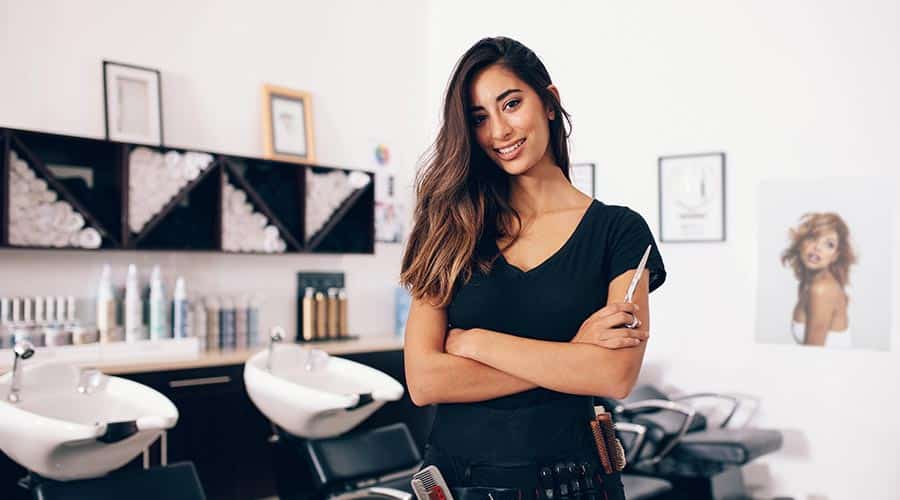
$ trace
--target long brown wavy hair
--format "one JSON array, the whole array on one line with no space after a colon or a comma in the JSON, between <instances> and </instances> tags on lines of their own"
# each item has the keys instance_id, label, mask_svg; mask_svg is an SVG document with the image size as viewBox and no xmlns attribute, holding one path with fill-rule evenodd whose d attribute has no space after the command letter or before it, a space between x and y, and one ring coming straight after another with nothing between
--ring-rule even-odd
<instances>
[{"instance_id":1,"label":"long brown wavy hair","mask_svg":"<svg viewBox=\"0 0 900 500\"><path fill-rule=\"evenodd\" d=\"M506 37L483 38L469 48L456 64L446 89L443 105L443 120L435 141L422 160L424 165L415 176L416 201L411 232L405 250L401 269L400 282L415 299L427 299L439 307L448 306L459 278L464 283L471 279L473 271L489 272L498 253L484 251L491 246L479 244L512 235L512 244L519 235L509 228L521 226L521 218L509 203L510 176L493 162L477 144L470 114L470 88L473 78L482 70L492 65L501 65L512 72L536 92L545 106L552 110L554 119L549 120L549 145L555 162L569 180L568 138L571 130L570 116L563 108L555 94L548 89L552 82L547 70L534 52L519 42ZM520 224L512 225L513 218Z\"/></svg>"},{"instance_id":2,"label":"long brown wavy hair","mask_svg":"<svg viewBox=\"0 0 900 500\"><path fill-rule=\"evenodd\" d=\"M803 242L810 238L816 238L828 230L834 230L838 236L838 257L828 268L843 289L849 282L849 267L856 262L856 256L850 241L849 228L843 219L838 214L829 212L827 213L807 213L802 216L797 227L790 230L789 237L791 244L782 254L781 259L782 265L789 265L793 270L801 289L808 284L809 272L803 264L801 256Z\"/></svg>"}]
</instances>

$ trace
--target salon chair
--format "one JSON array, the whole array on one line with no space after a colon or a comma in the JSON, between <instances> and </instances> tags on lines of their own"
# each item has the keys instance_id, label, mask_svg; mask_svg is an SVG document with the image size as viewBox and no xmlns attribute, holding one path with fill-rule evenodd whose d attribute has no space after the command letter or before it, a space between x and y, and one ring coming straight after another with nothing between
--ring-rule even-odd
<instances>
[{"instance_id":1,"label":"salon chair","mask_svg":"<svg viewBox=\"0 0 900 500\"><path fill-rule=\"evenodd\" d=\"M57 481L30 476L24 480L23 486L30 490L35 500L158 500L205 500L205 496L193 464L188 461L146 469L123 469L99 478L68 481Z\"/></svg>"},{"instance_id":2,"label":"salon chair","mask_svg":"<svg viewBox=\"0 0 900 500\"><path fill-rule=\"evenodd\" d=\"M672 399L653 386L645 385L635 389L629 397L621 401L598 398L597 403L613 411L618 436L626 449L627 473L663 478L673 484L673 490L664 499L750 498L743 484L741 467L762 456L777 451L782 445L781 431L730 425L742 404L756 405L755 400L714 393L699 393ZM712 423L712 414L704 415L691 404L702 400L715 400L728 414L721 422Z\"/></svg>"},{"instance_id":3,"label":"salon chair","mask_svg":"<svg viewBox=\"0 0 900 500\"><path fill-rule=\"evenodd\" d=\"M303 499L308 500L354 500L359 499L382 500L414 500L410 481L423 462L419 451L405 423L396 423L368 430L354 431L334 438L305 439L294 436L277 429L277 445L283 452L289 450L294 456L304 462L311 474L305 477L294 471L295 482L290 480L291 475L285 471L279 474L278 494L281 500Z\"/></svg>"}]
</instances>

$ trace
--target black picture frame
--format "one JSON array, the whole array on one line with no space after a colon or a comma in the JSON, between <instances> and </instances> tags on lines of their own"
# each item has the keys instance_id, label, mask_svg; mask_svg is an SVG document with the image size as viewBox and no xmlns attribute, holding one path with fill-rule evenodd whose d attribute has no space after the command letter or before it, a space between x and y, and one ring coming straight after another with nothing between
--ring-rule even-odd
<instances>
[{"instance_id":1,"label":"black picture frame","mask_svg":"<svg viewBox=\"0 0 900 500\"><path fill-rule=\"evenodd\" d=\"M161 73L158 69L107 60L102 60L102 72L104 103L104 114L105 138L109 140L164 147L164 138ZM111 130L111 115L116 99L111 99L111 89L108 83L112 70L117 69L141 73L148 79L153 79L156 89L155 96L149 96L157 101L155 108L158 119L153 128L158 130L158 140L152 137L142 139L142 138L130 135L124 135L115 130Z\"/></svg>"},{"instance_id":2,"label":"black picture frame","mask_svg":"<svg viewBox=\"0 0 900 500\"><path fill-rule=\"evenodd\" d=\"M726 152L702 152L695 153L659 156L658 161L658 195L659 217L659 241L666 243L710 243L723 242L727 240L727 227ZM719 214L715 226L710 223L706 224L707 228L716 227L720 230L720 234L708 237L672 237L671 228L666 226L666 222L672 214L666 211L675 209L667 207L673 197L671 193L666 194L667 188L672 189L666 181L666 168L671 167L670 163L687 160L708 160L714 158L718 158L717 173L720 179L713 186L705 186L705 183L701 183L701 192L707 187L713 187L718 189L718 196L714 196L714 201L717 206L712 209ZM693 216L699 219L704 215L698 211L692 212L684 208L684 216Z\"/></svg>"}]
</instances>

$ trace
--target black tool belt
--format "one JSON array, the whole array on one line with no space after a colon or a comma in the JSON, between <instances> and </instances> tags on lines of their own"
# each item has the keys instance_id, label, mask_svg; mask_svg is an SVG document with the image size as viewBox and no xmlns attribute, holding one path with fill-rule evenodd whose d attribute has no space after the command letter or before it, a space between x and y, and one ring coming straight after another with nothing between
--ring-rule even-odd
<instances>
[{"instance_id":1,"label":"black tool belt","mask_svg":"<svg viewBox=\"0 0 900 500\"><path fill-rule=\"evenodd\" d=\"M531 491L526 489L514 488L498 488L477 486L471 487L460 487L450 488L454 500L537 500L537 496L536 491Z\"/></svg>"},{"instance_id":2,"label":"black tool belt","mask_svg":"<svg viewBox=\"0 0 900 500\"><path fill-rule=\"evenodd\" d=\"M514 467L507 465L492 466L484 464L466 471L466 481L472 481L480 486L458 487L450 487L454 500L612 500L622 498L621 480L618 474L605 474L602 469L589 461L579 461L573 460L544 465L531 464Z\"/></svg>"}]
</instances>

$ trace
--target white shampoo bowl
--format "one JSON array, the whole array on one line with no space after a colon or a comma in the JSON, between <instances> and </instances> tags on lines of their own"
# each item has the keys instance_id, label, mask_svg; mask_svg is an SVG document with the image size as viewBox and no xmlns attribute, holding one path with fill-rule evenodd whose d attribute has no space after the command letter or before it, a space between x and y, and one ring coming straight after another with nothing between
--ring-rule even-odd
<instances>
[{"instance_id":1,"label":"white shampoo bowl","mask_svg":"<svg viewBox=\"0 0 900 500\"><path fill-rule=\"evenodd\" d=\"M245 364L244 378L247 391L252 401L266 417L290 434L305 438L321 438L338 436L352 429L388 401L400 400L404 393L403 385L388 375L368 366L343 358L330 356L323 351L294 344L275 344L271 373L267 368L268 351L264 350L252 356ZM311 360L312 371L307 369Z\"/></svg>"},{"instance_id":2,"label":"white shampoo bowl","mask_svg":"<svg viewBox=\"0 0 900 500\"><path fill-rule=\"evenodd\" d=\"M24 365L22 374L21 401L11 404L6 397L9 391L11 372L0 377L0 448L16 462L43 477L62 481L97 477L123 466L137 456L165 430L174 426L178 419L178 411L169 399L153 389L129 380L105 375L95 370L84 372L76 366L56 363Z\"/></svg>"}]
</instances>

